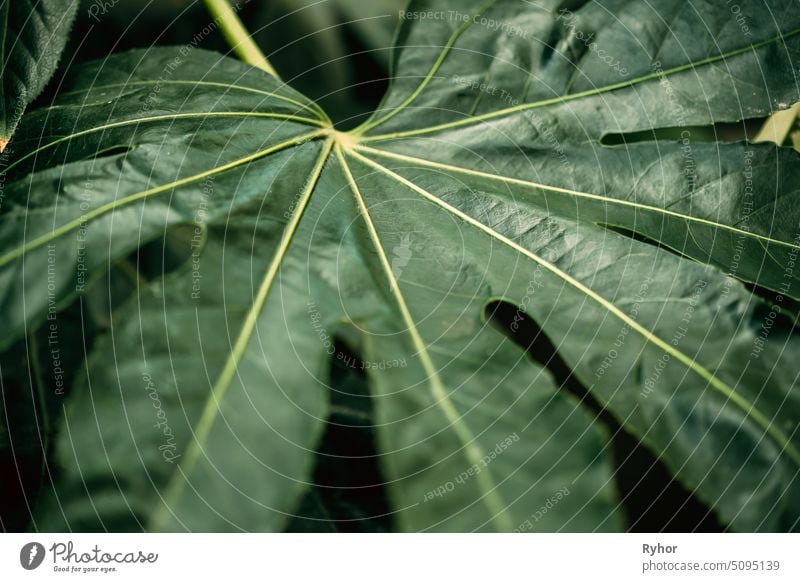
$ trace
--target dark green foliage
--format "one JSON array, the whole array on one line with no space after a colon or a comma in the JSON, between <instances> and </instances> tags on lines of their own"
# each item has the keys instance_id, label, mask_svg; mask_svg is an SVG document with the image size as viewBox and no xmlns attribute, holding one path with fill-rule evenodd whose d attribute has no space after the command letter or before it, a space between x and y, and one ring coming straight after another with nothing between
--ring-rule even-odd
<instances>
[{"instance_id":1,"label":"dark green foliage","mask_svg":"<svg viewBox=\"0 0 800 582\"><path fill-rule=\"evenodd\" d=\"M84 364L79 357L53 455L55 485L39 505L36 526L43 529L270 530L342 529L595 531L635 528L624 492L640 491L611 449L641 455L674 480L669 491L704 512L697 524L743 531L794 531L800 519L800 394L795 387L800 346L795 327L800 233L798 152L773 145L691 139L691 129L764 117L800 99L795 71L800 54L800 14L791 0L740 0L743 13L751 15L746 33L724 2L604 0L564 9L562 0L413 2L400 25L389 92L370 120L348 133L336 131L316 104L266 74L212 52L161 48L130 52L85 65L65 84L55 107L29 114L16 137L18 154L6 170L6 200L0 220L0 313L6 325L2 344L10 350L100 283L134 272L123 300L112 303ZM342 353L350 353L364 374L342 375ZM664 128L679 128L679 139L655 138ZM364 456L363 464L326 459ZM625 430L625 447L608 428ZM363 487L363 504L347 489Z\"/></svg>"}]
</instances>

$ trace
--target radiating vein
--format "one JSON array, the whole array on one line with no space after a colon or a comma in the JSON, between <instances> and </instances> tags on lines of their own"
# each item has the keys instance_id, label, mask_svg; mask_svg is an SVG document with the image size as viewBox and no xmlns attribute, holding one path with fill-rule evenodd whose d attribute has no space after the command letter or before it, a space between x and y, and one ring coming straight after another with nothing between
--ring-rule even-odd
<instances>
[{"instance_id":1,"label":"radiating vein","mask_svg":"<svg viewBox=\"0 0 800 582\"><path fill-rule=\"evenodd\" d=\"M738 407L781 447L782 452L788 456L796 465L800 466L800 452L781 429L743 397L699 363L654 334L612 303L576 279L546 260L410 181L378 163L352 150L352 155L368 166L393 179L496 240L524 255L597 303L639 334L646 340L681 362Z\"/></svg>"},{"instance_id":2,"label":"radiating vein","mask_svg":"<svg viewBox=\"0 0 800 582\"><path fill-rule=\"evenodd\" d=\"M800 34L800 29L796 29L785 34L776 36L771 38L727 53L714 56L661 71L657 71L629 80L572 94L564 95L529 103L523 103L518 105L455 121L413 130L394 132L393 133L362 137L361 141L374 141L410 137L478 124L490 120L537 108L560 104L621 89L628 88L649 81L666 77L747 53L778 42L784 42L787 38Z\"/></svg>"},{"instance_id":3,"label":"radiating vein","mask_svg":"<svg viewBox=\"0 0 800 582\"><path fill-rule=\"evenodd\" d=\"M352 132L356 135L359 135L384 123L398 114L408 106L418 97L431 81L436 73L443 63L455 44L461 36L467 30L476 22L479 17L495 4L498 0L488 0L485 4L480 7L476 13L470 18L459 26L452 34L443 48L430 70L410 96L405 99L402 103L382 117L375 119L369 120L357 128Z\"/></svg>"},{"instance_id":4,"label":"radiating vein","mask_svg":"<svg viewBox=\"0 0 800 582\"><path fill-rule=\"evenodd\" d=\"M8 166L0 171L0 176L4 175L25 160L47 149L68 141L97 132L115 128L159 121L199 118L230 117L249 117L285 120L320 127L326 127L326 123L320 120L286 114L259 112L193 112L180 114L167 114L133 119L105 124L76 132L70 135L64 136L37 148L17 159Z\"/></svg>"},{"instance_id":5,"label":"radiating vein","mask_svg":"<svg viewBox=\"0 0 800 582\"><path fill-rule=\"evenodd\" d=\"M367 146L357 145L357 149L379 156L406 162L418 165L462 174L545 191L594 200L606 203L633 208L637 210L651 212L732 232L740 235L754 238L767 243L785 246L791 249L800 249L800 245L770 237L706 219L689 215L663 208L626 200L554 186L475 170L458 166L372 148Z\"/></svg>"},{"instance_id":6,"label":"radiating vein","mask_svg":"<svg viewBox=\"0 0 800 582\"><path fill-rule=\"evenodd\" d=\"M322 151L310 175L293 211L274 256L266 272L252 305L249 310L230 354L206 402L191 441L181 462L167 484L163 498L163 503L153 517L151 530L160 530L172 514L172 509L184 491L189 476L204 452L204 447L221 408L221 403L225 397L247 348L270 291L288 250L332 148L332 139L327 139L322 147Z\"/></svg>"},{"instance_id":7,"label":"radiating vein","mask_svg":"<svg viewBox=\"0 0 800 582\"><path fill-rule=\"evenodd\" d=\"M104 204L10 251L0 257L0 268L26 253L62 236L107 213L141 200L199 181L211 176L227 171L286 149L303 141L313 139L322 135L321 131L294 137L266 149L200 173L146 190L134 193L119 199Z\"/></svg>"},{"instance_id":8,"label":"radiating vein","mask_svg":"<svg viewBox=\"0 0 800 582\"><path fill-rule=\"evenodd\" d=\"M73 95L88 94L92 92L112 89L155 85L159 86L172 85L184 85L206 87L214 87L229 90L235 90L257 94L276 99L292 104L304 110L311 110L318 115L321 121L329 122L330 120L319 105L315 102L304 103L298 100L277 93L242 85L238 85L211 81L170 79L160 79L156 80L148 80L92 86L88 88L59 93L60 98ZM64 106L55 105L38 111L46 111Z\"/></svg>"},{"instance_id":9,"label":"radiating vein","mask_svg":"<svg viewBox=\"0 0 800 582\"><path fill-rule=\"evenodd\" d=\"M355 198L402 316L429 382L436 403L442 411L461 442L465 454L470 465L477 465L484 455L483 451L469 428L463 421L460 414L454 405L429 354L427 346L420 334L403 295L368 209L341 149L337 146L336 153ZM482 471L475 475L482 495L482 500L486 505L492 520L500 531L511 531L514 526L506 511L507 505L500 494L489 471Z\"/></svg>"}]
</instances>

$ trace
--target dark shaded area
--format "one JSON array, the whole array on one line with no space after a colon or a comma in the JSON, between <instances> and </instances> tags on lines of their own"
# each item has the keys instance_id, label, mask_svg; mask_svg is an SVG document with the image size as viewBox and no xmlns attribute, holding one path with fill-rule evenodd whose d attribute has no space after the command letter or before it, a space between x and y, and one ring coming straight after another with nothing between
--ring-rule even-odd
<instances>
[{"instance_id":1,"label":"dark shaded area","mask_svg":"<svg viewBox=\"0 0 800 582\"><path fill-rule=\"evenodd\" d=\"M787 295L782 294L753 283L745 283L744 286L756 296L762 299L767 304L756 307L756 317L761 320L770 316L770 311L775 314L776 331L780 331L785 334L794 333L798 325L800 317L800 302Z\"/></svg>"},{"instance_id":2,"label":"dark shaded area","mask_svg":"<svg viewBox=\"0 0 800 582\"><path fill-rule=\"evenodd\" d=\"M139 276L149 281L157 279L177 269L190 261L193 253L200 253L205 242L205 234L202 227L191 225L178 225L169 229L164 236L144 244L135 252L119 265L120 268L133 268L137 270Z\"/></svg>"},{"instance_id":3,"label":"dark shaded area","mask_svg":"<svg viewBox=\"0 0 800 582\"><path fill-rule=\"evenodd\" d=\"M719 123L712 126L700 126L670 127L650 129L637 132L623 133L610 133L602 136L600 143L606 146L623 146L643 142L651 142L661 140L694 143L731 142L754 138L763 125L764 120L759 118L732 123Z\"/></svg>"},{"instance_id":4,"label":"dark shaded area","mask_svg":"<svg viewBox=\"0 0 800 582\"><path fill-rule=\"evenodd\" d=\"M580 9L592 0L562 0L555 12L560 12L566 10L572 11L576 11Z\"/></svg>"},{"instance_id":5,"label":"dark shaded area","mask_svg":"<svg viewBox=\"0 0 800 582\"><path fill-rule=\"evenodd\" d=\"M313 476L314 484L303 499L287 529L291 532L339 531L344 532L386 532L392 530L392 520L381 473L379 469L373 424L373 407L364 372L361 368L361 358L341 341L336 341L336 352L331 361L330 401L332 412L319 449L316 453L316 464Z\"/></svg>"},{"instance_id":6,"label":"dark shaded area","mask_svg":"<svg viewBox=\"0 0 800 582\"><path fill-rule=\"evenodd\" d=\"M541 68L547 67L556 55L570 63L578 63L589 48L588 42L581 41L574 32L572 20L575 17L573 13L584 7L590 0L563 0L553 13L558 15L553 24L542 52L540 63Z\"/></svg>"},{"instance_id":7,"label":"dark shaded area","mask_svg":"<svg viewBox=\"0 0 800 582\"><path fill-rule=\"evenodd\" d=\"M0 425L4 430L0 430L0 530L4 532L21 532L28 529L32 505L42 485L44 456L41 442L43 438L37 422L37 417L41 418L41 412L37 407L37 398L28 379L27 352L26 342L19 342L0 357L0 375L2 379L0 394Z\"/></svg>"},{"instance_id":8,"label":"dark shaded area","mask_svg":"<svg viewBox=\"0 0 800 582\"><path fill-rule=\"evenodd\" d=\"M132 146L116 146L104 150L100 150L91 154L83 159L88 160L92 159L96 160L113 157L119 155L124 155L136 149Z\"/></svg>"},{"instance_id":9,"label":"dark shaded area","mask_svg":"<svg viewBox=\"0 0 800 582\"><path fill-rule=\"evenodd\" d=\"M604 425L611 436L611 446L616 473L615 479L622 505L628 517L628 530L632 532L717 532L725 531L711 510L697 499L670 475L663 463L634 437L624 430L617 420L588 392L586 388L573 374L571 369L558 353L550 340L534 320L523 313L515 305L498 300L486 306L486 316L500 331L522 348L538 363L552 374L557 385L574 396L596 416L598 421ZM518 321L517 332L512 331L511 324Z\"/></svg>"},{"instance_id":10,"label":"dark shaded area","mask_svg":"<svg viewBox=\"0 0 800 582\"><path fill-rule=\"evenodd\" d=\"M618 234L629 238L641 243L648 244L662 250L665 250L674 254L677 256L691 260L694 260L692 258L669 246L638 232L622 226L607 224L608 223L595 222L596 225Z\"/></svg>"},{"instance_id":11,"label":"dark shaded area","mask_svg":"<svg viewBox=\"0 0 800 582\"><path fill-rule=\"evenodd\" d=\"M0 530L7 532L21 532L31 529L31 515L44 487L48 485L55 463L45 464L45 457L52 459L54 438L63 406L69 395L69 391L83 367L85 341L87 351L91 349L99 327L91 314L81 311L81 304L77 302L67 309L0 355L0 375L2 379L2 391L0 397L0 443L11 442L14 447L0 446ZM49 326L55 324L55 331Z\"/></svg>"}]
</instances>

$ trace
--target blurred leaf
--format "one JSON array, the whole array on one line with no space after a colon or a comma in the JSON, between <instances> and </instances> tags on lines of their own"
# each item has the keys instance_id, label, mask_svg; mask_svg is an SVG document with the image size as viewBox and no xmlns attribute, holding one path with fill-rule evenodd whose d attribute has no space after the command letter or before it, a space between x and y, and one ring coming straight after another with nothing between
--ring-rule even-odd
<instances>
[{"instance_id":1,"label":"blurred leaf","mask_svg":"<svg viewBox=\"0 0 800 582\"><path fill-rule=\"evenodd\" d=\"M353 125L353 118L368 113L374 107L368 82L387 77L393 34L398 21L398 12L406 6L406 0L378 0L367 2L359 2L352 0L276 0L271 2L254 4L245 8L250 15L245 22L282 76L296 88L319 102L333 119Z\"/></svg>"}]
</instances>

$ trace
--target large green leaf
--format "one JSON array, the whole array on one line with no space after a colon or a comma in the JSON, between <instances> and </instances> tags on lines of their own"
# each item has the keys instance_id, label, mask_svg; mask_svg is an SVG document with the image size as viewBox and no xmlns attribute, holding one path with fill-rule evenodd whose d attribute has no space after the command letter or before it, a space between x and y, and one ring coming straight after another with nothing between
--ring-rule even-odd
<instances>
[{"instance_id":1,"label":"large green leaf","mask_svg":"<svg viewBox=\"0 0 800 582\"><path fill-rule=\"evenodd\" d=\"M207 53L162 49L124 54L80 69L56 106L28 117L18 138L23 154L7 170L7 203L0 225L0 302L8 347L82 295L85 290L144 246L180 257L161 263L112 314L65 406L55 460L61 472L36 526L51 529L275 530L285 528L311 483L315 451L332 410L329 392L333 337L350 343L366 361L378 458L395 524L401 530L589 530L626 528L616 495L607 435L586 404L559 386L578 383L730 527L740 530L793 530L800 519L800 399L794 385L800 348L794 329L798 247L798 153L769 144L693 142L691 127L765 116L798 100L799 15L790 1L740 1L742 13L751 15L746 34L725 3L621 0L565 4L560 1L413 2L399 32L393 86L371 120L349 134L336 132L316 106L258 70ZM492 325L487 311L499 300L517 307L509 338ZM519 325L538 328L556 353L520 349ZM684 141L657 140L657 129L678 127ZM565 379L555 360L570 368Z\"/></svg>"},{"instance_id":2,"label":"large green leaf","mask_svg":"<svg viewBox=\"0 0 800 582\"><path fill-rule=\"evenodd\" d=\"M39 94L55 71L61 53L66 43L68 33L78 5L78 0L3 0L0 4L0 64L2 72L2 98L0 102L0 152L4 149L15 130L25 109Z\"/></svg>"}]
</instances>

